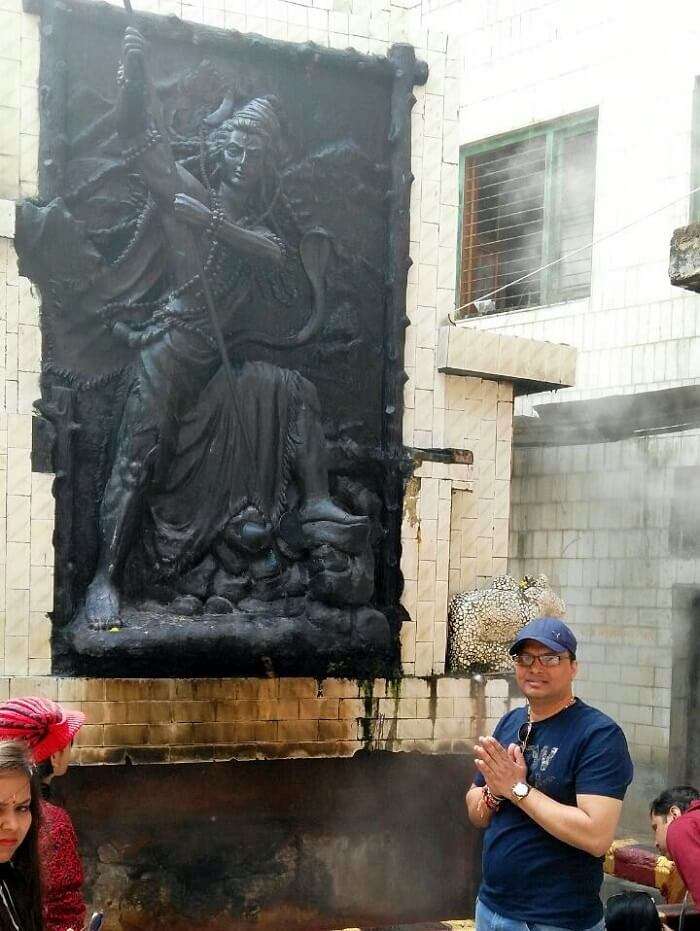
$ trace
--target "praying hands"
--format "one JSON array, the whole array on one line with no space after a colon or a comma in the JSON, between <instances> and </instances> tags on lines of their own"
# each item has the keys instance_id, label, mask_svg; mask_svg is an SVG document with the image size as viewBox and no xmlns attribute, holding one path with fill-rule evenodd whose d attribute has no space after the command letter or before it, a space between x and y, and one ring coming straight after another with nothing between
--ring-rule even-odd
<instances>
[{"instance_id":1,"label":"praying hands","mask_svg":"<svg viewBox=\"0 0 700 931\"><path fill-rule=\"evenodd\" d=\"M521 748L512 742L506 749L494 737L480 737L478 744L474 746L475 758L475 765L484 778L491 792L496 796L510 798L512 787L519 782L525 782L527 778L527 766Z\"/></svg>"}]
</instances>

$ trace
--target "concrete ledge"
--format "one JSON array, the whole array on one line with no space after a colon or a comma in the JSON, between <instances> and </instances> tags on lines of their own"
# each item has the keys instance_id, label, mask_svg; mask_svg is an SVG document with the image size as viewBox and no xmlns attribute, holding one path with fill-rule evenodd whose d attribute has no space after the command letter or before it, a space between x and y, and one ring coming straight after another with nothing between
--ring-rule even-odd
<instances>
[{"instance_id":1,"label":"concrete ledge","mask_svg":"<svg viewBox=\"0 0 700 931\"><path fill-rule=\"evenodd\" d=\"M535 405L536 416L514 416L513 445L519 447L583 445L614 442L631 437L680 432L700 427L700 384L625 395L612 395L602 398Z\"/></svg>"},{"instance_id":2,"label":"concrete ledge","mask_svg":"<svg viewBox=\"0 0 700 931\"><path fill-rule=\"evenodd\" d=\"M679 287L700 292L700 223L697 223L675 230L671 241L669 275L672 285Z\"/></svg>"},{"instance_id":3,"label":"concrete ledge","mask_svg":"<svg viewBox=\"0 0 700 931\"><path fill-rule=\"evenodd\" d=\"M437 360L438 370L446 374L473 376L514 382L515 394L522 395L572 386L575 382L576 349L570 346L506 335L462 325L443 327L439 330Z\"/></svg>"}]
</instances>

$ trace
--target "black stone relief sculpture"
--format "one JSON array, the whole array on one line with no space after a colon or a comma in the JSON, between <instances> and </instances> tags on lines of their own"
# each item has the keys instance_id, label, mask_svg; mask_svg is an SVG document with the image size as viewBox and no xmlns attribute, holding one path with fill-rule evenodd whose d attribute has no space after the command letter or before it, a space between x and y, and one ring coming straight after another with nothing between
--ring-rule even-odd
<instances>
[{"instance_id":1,"label":"black stone relief sculpture","mask_svg":"<svg viewBox=\"0 0 700 931\"><path fill-rule=\"evenodd\" d=\"M18 205L16 241L22 272L38 286L42 298L43 364L41 414L50 421L53 446L57 507L54 672L91 675L392 674L398 665L400 516L407 456L401 445L402 354L407 266L411 89L427 75L408 46L394 47L388 59L269 41L147 15L132 17L104 4L47 2L42 11L40 198Z\"/></svg>"}]
</instances>

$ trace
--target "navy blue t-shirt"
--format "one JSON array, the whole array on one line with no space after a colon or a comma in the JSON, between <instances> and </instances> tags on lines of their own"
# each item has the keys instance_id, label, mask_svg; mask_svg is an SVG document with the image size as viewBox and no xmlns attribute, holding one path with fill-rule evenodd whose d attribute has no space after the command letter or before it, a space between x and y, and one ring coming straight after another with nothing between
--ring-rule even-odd
<instances>
[{"instance_id":1,"label":"navy blue t-shirt","mask_svg":"<svg viewBox=\"0 0 700 931\"><path fill-rule=\"evenodd\" d=\"M603 860L555 838L538 825L514 803L505 801L485 832L483 852L483 879L478 898L491 910L506 917L520 921L553 925L576 931L585 931L600 921L603 913L599 893L603 877ZM577 699L574 705L533 725L525 755L528 767L528 783L562 804L575 805L577 794L598 795L622 800L633 776L633 768L624 734L614 720ZM527 720L526 708L517 708L505 715L494 730L494 737L504 746L518 742L518 731ZM483 776L477 772L474 783L484 785Z\"/></svg>"}]
</instances>

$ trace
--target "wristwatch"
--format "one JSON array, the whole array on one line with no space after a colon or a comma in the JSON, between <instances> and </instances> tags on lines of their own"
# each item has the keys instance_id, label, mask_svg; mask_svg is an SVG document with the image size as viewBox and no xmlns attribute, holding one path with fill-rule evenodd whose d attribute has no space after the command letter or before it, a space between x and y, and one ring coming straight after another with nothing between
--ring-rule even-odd
<instances>
[{"instance_id":1,"label":"wristwatch","mask_svg":"<svg viewBox=\"0 0 700 931\"><path fill-rule=\"evenodd\" d=\"M511 788L511 794L516 802L522 802L527 796L531 790L531 786L524 782L518 782Z\"/></svg>"}]
</instances>

